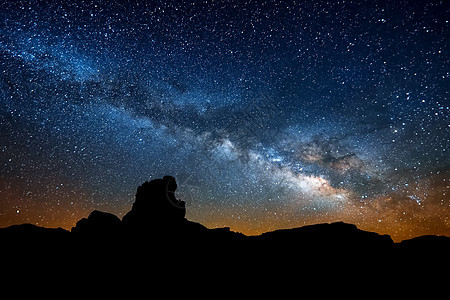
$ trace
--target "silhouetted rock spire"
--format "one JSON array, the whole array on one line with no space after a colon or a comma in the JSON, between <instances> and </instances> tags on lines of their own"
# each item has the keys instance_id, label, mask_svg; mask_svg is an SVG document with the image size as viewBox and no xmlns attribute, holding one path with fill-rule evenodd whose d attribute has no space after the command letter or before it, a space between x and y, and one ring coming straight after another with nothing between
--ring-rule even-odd
<instances>
[{"instance_id":1,"label":"silhouetted rock spire","mask_svg":"<svg viewBox=\"0 0 450 300\"><path fill-rule=\"evenodd\" d=\"M175 197L175 193L177 186L174 176L164 176L163 179L156 179L149 182L147 181L138 187L135 201L130 212L127 213L123 218L123 223L127 228L131 227L145 229L159 227L175 226L186 221L185 216L186 213L185 202L180 200Z\"/></svg>"}]
</instances>

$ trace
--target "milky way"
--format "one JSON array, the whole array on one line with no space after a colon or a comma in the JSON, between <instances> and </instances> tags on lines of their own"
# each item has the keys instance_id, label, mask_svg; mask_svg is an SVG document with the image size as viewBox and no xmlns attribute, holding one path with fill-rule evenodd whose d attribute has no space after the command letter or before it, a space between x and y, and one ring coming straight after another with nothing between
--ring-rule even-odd
<instances>
[{"instance_id":1,"label":"milky way","mask_svg":"<svg viewBox=\"0 0 450 300\"><path fill-rule=\"evenodd\" d=\"M343 221L354 223L363 229L390 234L397 240L424 234L450 234L450 120L449 1L221 1L152 1L147 4L117 1L0 1L0 125L0 227L27 222L44 226L69 228L94 209L112 212L121 217L131 208L137 186L148 180L172 174L178 181L177 196L187 202L187 218L210 227L227 226L247 234L322 222Z\"/></svg>"}]
</instances>

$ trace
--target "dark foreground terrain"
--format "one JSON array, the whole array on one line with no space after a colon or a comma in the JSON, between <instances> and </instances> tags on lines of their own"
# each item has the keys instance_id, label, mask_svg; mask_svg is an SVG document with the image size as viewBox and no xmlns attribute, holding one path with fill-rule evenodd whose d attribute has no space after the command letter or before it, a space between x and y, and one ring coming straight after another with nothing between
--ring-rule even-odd
<instances>
[{"instance_id":1,"label":"dark foreground terrain","mask_svg":"<svg viewBox=\"0 0 450 300\"><path fill-rule=\"evenodd\" d=\"M442 236L424 236L396 243L389 236L361 230L354 225L341 222L314 225L273 231L256 236L246 236L226 228L209 229L199 223L187 221L185 203L175 197L176 183L174 177L167 176L163 178L146 182L138 188L132 209L121 220L116 216L107 212L94 211L86 218L80 219L72 230L44 228L29 224L16 225L0 229L0 236L3 264L21 272L32 266L31 270L54 269L64 272L111 275L117 272L136 274L136 269L145 272L163 272L171 281L173 276L188 276L194 271L206 274L225 271L240 275L251 272L252 276L266 274L276 277L285 276L287 270L324 276L325 272L336 272L337 280L342 272L358 277L361 272L394 276L399 272L407 273L419 269L432 271L436 274L448 274L450 251L450 238Z\"/></svg>"}]
</instances>

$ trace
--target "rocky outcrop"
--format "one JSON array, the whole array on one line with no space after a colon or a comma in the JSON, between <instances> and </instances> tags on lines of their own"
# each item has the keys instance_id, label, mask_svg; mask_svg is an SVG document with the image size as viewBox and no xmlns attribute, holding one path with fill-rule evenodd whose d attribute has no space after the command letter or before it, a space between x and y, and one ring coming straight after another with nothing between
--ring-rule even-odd
<instances>
[{"instance_id":1,"label":"rocky outcrop","mask_svg":"<svg viewBox=\"0 0 450 300\"><path fill-rule=\"evenodd\" d=\"M76 223L76 226L72 228L71 232L78 234L103 235L117 234L122 228L121 221L118 217L113 214L94 210L87 218L83 218Z\"/></svg>"},{"instance_id":2,"label":"rocky outcrop","mask_svg":"<svg viewBox=\"0 0 450 300\"><path fill-rule=\"evenodd\" d=\"M132 230L155 229L155 228L162 229L167 227L180 226L186 221L185 217L186 213L185 202L180 200L175 197L175 193L177 186L174 176L165 176L161 179L153 180L149 182L147 181L138 187L135 200L131 210L123 218L123 224L127 229Z\"/></svg>"}]
</instances>

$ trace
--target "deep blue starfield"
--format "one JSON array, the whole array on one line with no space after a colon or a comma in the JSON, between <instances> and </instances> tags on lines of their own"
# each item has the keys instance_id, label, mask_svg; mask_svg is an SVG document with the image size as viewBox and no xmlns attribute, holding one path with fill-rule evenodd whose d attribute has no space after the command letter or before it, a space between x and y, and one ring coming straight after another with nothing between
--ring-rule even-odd
<instances>
[{"instance_id":1,"label":"deep blue starfield","mask_svg":"<svg viewBox=\"0 0 450 300\"><path fill-rule=\"evenodd\" d=\"M121 217L130 209L138 186L148 180L172 174L178 182L177 196L186 202L187 218L212 228L222 226L248 234L323 222L346 221L364 229L389 234L396 240L427 234L450 234L450 1L250 1L33 1L1 0L0 8L0 227L26 222L44 226L69 228L94 209L111 212Z\"/></svg>"}]
</instances>

